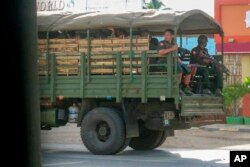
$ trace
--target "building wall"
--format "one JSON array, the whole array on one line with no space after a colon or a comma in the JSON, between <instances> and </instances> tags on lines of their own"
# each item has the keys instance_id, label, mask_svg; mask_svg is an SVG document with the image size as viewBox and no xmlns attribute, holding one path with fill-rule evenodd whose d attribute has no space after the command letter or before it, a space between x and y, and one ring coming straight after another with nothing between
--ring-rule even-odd
<instances>
[{"instance_id":1,"label":"building wall","mask_svg":"<svg viewBox=\"0 0 250 167\"><path fill-rule=\"evenodd\" d=\"M245 23L246 15L246 11L250 10L250 0L215 0L215 19L220 23L224 30L225 34L224 41L227 43L231 37L232 38L237 42L240 43L250 42L250 28L246 28L246 21ZM219 36L215 36L216 42L216 43L220 43L220 39Z\"/></svg>"},{"instance_id":2,"label":"building wall","mask_svg":"<svg viewBox=\"0 0 250 167\"><path fill-rule=\"evenodd\" d=\"M225 54L224 57L224 63L229 70L231 74L232 75L227 76L225 80L224 81L224 85L227 85L237 83L241 83L242 81L242 60L240 55L238 54Z\"/></svg>"},{"instance_id":3,"label":"building wall","mask_svg":"<svg viewBox=\"0 0 250 167\"><path fill-rule=\"evenodd\" d=\"M233 54L225 54L224 57L224 63L230 71L231 73L231 75L227 77L227 81L226 79L224 83L227 84L240 83L245 81L243 80L247 77L250 77L250 67L249 69L250 61L250 54L247 54L235 53Z\"/></svg>"},{"instance_id":4,"label":"building wall","mask_svg":"<svg viewBox=\"0 0 250 167\"><path fill-rule=\"evenodd\" d=\"M225 59L224 63L229 68L233 75L237 75L239 74L234 74L234 70L239 71L239 65L234 65L227 62L227 60L235 60L237 63L236 59L241 61L240 65L241 71L241 81L243 81L245 77L250 76L250 27L247 28L246 21L246 12L250 10L250 0L215 0L215 18L221 25L224 31L224 38L225 48L224 46ZM219 47L221 40L216 35L215 39L217 46L217 51L221 51ZM227 56L236 56L241 58L232 58L228 59ZM228 82L231 83L231 81Z\"/></svg>"},{"instance_id":5,"label":"building wall","mask_svg":"<svg viewBox=\"0 0 250 167\"><path fill-rule=\"evenodd\" d=\"M245 77L250 77L250 54L243 54L245 55L241 55L242 69L242 80L243 82Z\"/></svg>"},{"instance_id":6,"label":"building wall","mask_svg":"<svg viewBox=\"0 0 250 167\"><path fill-rule=\"evenodd\" d=\"M225 65L229 68L232 74L225 82L225 84L232 84L238 82L238 83L243 81L246 76L250 77L250 27L247 28L246 21L246 12L250 10L250 0L215 0L215 18L221 25L225 32L224 41L226 43L224 49L225 56L224 57L224 61ZM250 94L243 97L242 104L242 115L250 117ZM221 50L218 47L221 42L219 36L215 36L215 40L217 45L217 51Z\"/></svg>"},{"instance_id":7,"label":"building wall","mask_svg":"<svg viewBox=\"0 0 250 167\"><path fill-rule=\"evenodd\" d=\"M225 36L236 36L238 37L248 35L246 36L250 36L250 29L246 28L246 21L245 23L246 15L246 11L250 10L250 6L247 4L244 4L240 5L229 5L221 6L221 17L222 15L221 22L222 27L223 25ZM225 16L227 17L222 17Z\"/></svg>"},{"instance_id":8,"label":"building wall","mask_svg":"<svg viewBox=\"0 0 250 167\"><path fill-rule=\"evenodd\" d=\"M249 106L250 98L250 94L246 94L243 99L242 102L242 115L246 117L250 117L250 104Z\"/></svg>"}]
</instances>

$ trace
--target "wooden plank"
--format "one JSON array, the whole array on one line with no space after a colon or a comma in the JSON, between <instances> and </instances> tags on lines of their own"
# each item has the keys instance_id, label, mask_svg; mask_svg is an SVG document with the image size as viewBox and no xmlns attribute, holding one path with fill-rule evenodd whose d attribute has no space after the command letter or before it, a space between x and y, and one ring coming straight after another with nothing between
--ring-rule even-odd
<instances>
[{"instance_id":1,"label":"wooden plank","mask_svg":"<svg viewBox=\"0 0 250 167\"><path fill-rule=\"evenodd\" d=\"M113 74L114 70L113 72L113 69L93 69L92 67L91 72L91 74Z\"/></svg>"},{"instance_id":2,"label":"wooden plank","mask_svg":"<svg viewBox=\"0 0 250 167\"><path fill-rule=\"evenodd\" d=\"M80 55L78 51L73 51L69 53L61 52L59 52L55 55L57 55L57 58L62 59L80 59L80 56L78 55Z\"/></svg>"},{"instance_id":3,"label":"wooden plank","mask_svg":"<svg viewBox=\"0 0 250 167\"><path fill-rule=\"evenodd\" d=\"M76 55L67 54L63 55L57 56L57 59L66 60L77 60L75 59L79 60L80 58L79 54L78 53L76 57Z\"/></svg>"},{"instance_id":4,"label":"wooden plank","mask_svg":"<svg viewBox=\"0 0 250 167\"><path fill-rule=\"evenodd\" d=\"M110 47L94 47L91 49L93 52L100 51L98 52L105 51L112 51L112 48Z\"/></svg>"},{"instance_id":5,"label":"wooden plank","mask_svg":"<svg viewBox=\"0 0 250 167\"><path fill-rule=\"evenodd\" d=\"M104 44L111 44L112 42L112 40L110 39L95 39L91 41L91 43L92 45L97 44L101 45Z\"/></svg>"},{"instance_id":6,"label":"wooden plank","mask_svg":"<svg viewBox=\"0 0 250 167\"><path fill-rule=\"evenodd\" d=\"M122 39L117 38L113 39L112 43L115 44L129 44L130 42L129 38L123 39ZM136 40L133 40L133 42L136 42Z\"/></svg>"},{"instance_id":7,"label":"wooden plank","mask_svg":"<svg viewBox=\"0 0 250 167\"><path fill-rule=\"evenodd\" d=\"M49 49L50 53L54 53L57 55L56 64L58 65L57 70L57 75L64 75L79 74L79 64L80 60L79 53L86 53L88 50L88 43L87 39L50 39L49 42L50 42ZM127 52L130 50L129 43L129 38L124 38L122 39L118 38L113 39L94 39L91 41L92 47L91 65L96 66L109 66L116 65L115 60L116 56L113 55L118 52ZM148 37L144 37L138 38L138 37L133 39L133 49L140 54L140 51L149 50L149 41ZM91 74L115 74L115 69L111 67L103 67L101 68L95 68L91 69ZM47 39L39 39L38 42L38 53L47 53ZM128 54L126 59L123 58L127 56L122 55L122 63L124 67L122 69L123 74L129 74L131 69L127 66L131 64L128 58ZM134 55L139 57L139 59L133 58L132 62L132 66L137 65L135 66L141 65L140 55ZM39 58L38 63L40 67L46 65L46 60L43 55L43 59ZM141 73L141 68L139 67L132 67L132 73ZM39 75L43 75L47 74L46 68L39 68ZM66 65L75 65L78 67L71 68Z\"/></svg>"},{"instance_id":8,"label":"wooden plank","mask_svg":"<svg viewBox=\"0 0 250 167\"><path fill-rule=\"evenodd\" d=\"M49 39L49 43L52 44L61 44L65 43L65 39Z\"/></svg>"},{"instance_id":9,"label":"wooden plank","mask_svg":"<svg viewBox=\"0 0 250 167\"><path fill-rule=\"evenodd\" d=\"M57 75L64 75L62 74L67 75L80 74L80 72L79 68L71 68L65 69L57 68L56 71Z\"/></svg>"},{"instance_id":10,"label":"wooden plank","mask_svg":"<svg viewBox=\"0 0 250 167\"><path fill-rule=\"evenodd\" d=\"M147 46L139 46L135 49L138 51L145 51L149 50L149 47Z\"/></svg>"},{"instance_id":11,"label":"wooden plank","mask_svg":"<svg viewBox=\"0 0 250 167\"><path fill-rule=\"evenodd\" d=\"M50 44L49 47L51 49L56 48L60 49L69 48L77 48L78 46L78 44Z\"/></svg>"},{"instance_id":12,"label":"wooden plank","mask_svg":"<svg viewBox=\"0 0 250 167\"><path fill-rule=\"evenodd\" d=\"M84 53L86 53L88 50L87 46L86 48L80 47L79 48L79 52Z\"/></svg>"},{"instance_id":13,"label":"wooden plank","mask_svg":"<svg viewBox=\"0 0 250 167\"><path fill-rule=\"evenodd\" d=\"M107 62L103 61L97 61L95 62L91 61L91 65L101 65L99 66L106 65L113 65L116 63L113 61L105 61Z\"/></svg>"},{"instance_id":14,"label":"wooden plank","mask_svg":"<svg viewBox=\"0 0 250 167\"><path fill-rule=\"evenodd\" d=\"M62 61L58 60L56 62L57 65L79 65L79 61L73 61L75 60L68 61L64 61L60 60Z\"/></svg>"},{"instance_id":15,"label":"wooden plank","mask_svg":"<svg viewBox=\"0 0 250 167\"><path fill-rule=\"evenodd\" d=\"M65 41L66 45L68 43L73 44L76 43L74 44L78 43L77 39L66 39Z\"/></svg>"},{"instance_id":16,"label":"wooden plank","mask_svg":"<svg viewBox=\"0 0 250 167\"><path fill-rule=\"evenodd\" d=\"M39 44L38 47L40 49L46 49L47 46L42 44Z\"/></svg>"},{"instance_id":17,"label":"wooden plank","mask_svg":"<svg viewBox=\"0 0 250 167\"><path fill-rule=\"evenodd\" d=\"M81 39L78 41L79 45L82 45L87 46L88 44L88 43L87 39Z\"/></svg>"},{"instance_id":18,"label":"wooden plank","mask_svg":"<svg viewBox=\"0 0 250 167\"><path fill-rule=\"evenodd\" d=\"M130 49L130 47L113 47L113 51L129 51ZM136 50L136 47L133 47L133 50Z\"/></svg>"},{"instance_id":19,"label":"wooden plank","mask_svg":"<svg viewBox=\"0 0 250 167\"><path fill-rule=\"evenodd\" d=\"M46 39L39 39L38 41L38 45L46 45L47 41Z\"/></svg>"},{"instance_id":20,"label":"wooden plank","mask_svg":"<svg viewBox=\"0 0 250 167\"><path fill-rule=\"evenodd\" d=\"M136 44L137 43L149 43L149 39L147 38L137 38Z\"/></svg>"}]
</instances>

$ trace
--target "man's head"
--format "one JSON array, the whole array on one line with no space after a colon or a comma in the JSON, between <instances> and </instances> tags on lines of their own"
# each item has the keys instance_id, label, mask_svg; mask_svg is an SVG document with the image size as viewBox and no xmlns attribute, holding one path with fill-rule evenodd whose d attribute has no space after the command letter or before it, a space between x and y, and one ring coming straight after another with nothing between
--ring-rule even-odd
<instances>
[{"instance_id":1,"label":"man's head","mask_svg":"<svg viewBox=\"0 0 250 167\"><path fill-rule=\"evenodd\" d=\"M164 33L164 37L166 41L171 42L172 42L172 41L174 37L174 31L171 29L166 29Z\"/></svg>"},{"instance_id":2,"label":"man's head","mask_svg":"<svg viewBox=\"0 0 250 167\"><path fill-rule=\"evenodd\" d=\"M207 36L203 35L200 35L198 38L198 43L199 47L204 48L206 47L208 40Z\"/></svg>"}]
</instances>

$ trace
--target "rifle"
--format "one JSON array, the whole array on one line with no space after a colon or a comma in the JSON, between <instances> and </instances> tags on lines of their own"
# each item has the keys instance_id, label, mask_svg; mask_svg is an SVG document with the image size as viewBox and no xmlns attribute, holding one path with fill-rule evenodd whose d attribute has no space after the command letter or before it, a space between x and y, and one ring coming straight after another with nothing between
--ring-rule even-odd
<instances>
[{"instance_id":1,"label":"rifle","mask_svg":"<svg viewBox=\"0 0 250 167\"><path fill-rule=\"evenodd\" d=\"M213 59L215 58L211 56L207 53L203 51L200 53L200 57L205 58L210 60L211 64L212 64L216 67L215 68L224 73L227 75L230 75L230 71L222 64L220 63L215 59Z\"/></svg>"},{"instance_id":2,"label":"rifle","mask_svg":"<svg viewBox=\"0 0 250 167\"><path fill-rule=\"evenodd\" d=\"M180 64L180 65L185 72L187 73L191 72L190 69L190 67L196 67L203 68L208 67L206 65L192 64Z\"/></svg>"},{"instance_id":3,"label":"rifle","mask_svg":"<svg viewBox=\"0 0 250 167\"><path fill-rule=\"evenodd\" d=\"M208 67L206 65L194 64L189 64L186 66L190 67L194 67L203 68Z\"/></svg>"}]
</instances>

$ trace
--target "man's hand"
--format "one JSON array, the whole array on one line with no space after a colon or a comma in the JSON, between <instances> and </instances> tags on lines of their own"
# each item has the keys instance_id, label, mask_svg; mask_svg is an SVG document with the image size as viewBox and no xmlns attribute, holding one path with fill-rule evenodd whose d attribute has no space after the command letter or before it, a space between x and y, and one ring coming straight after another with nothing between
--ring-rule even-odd
<instances>
[{"instance_id":1,"label":"man's hand","mask_svg":"<svg viewBox=\"0 0 250 167\"><path fill-rule=\"evenodd\" d=\"M175 44L175 45L171 47L172 51L174 51L178 50L178 45Z\"/></svg>"},{"instance_id":2,"label":"man's hand","mask_svg":"<svg viewBox=\"0 0 250 167\"><path fill-rule=\"evenodd\" d=\"M205 59L207 58L203 59L203 61L206 65L207 64L211 63L211 60L209 59Z\"/></svg>"}]
</instances>

